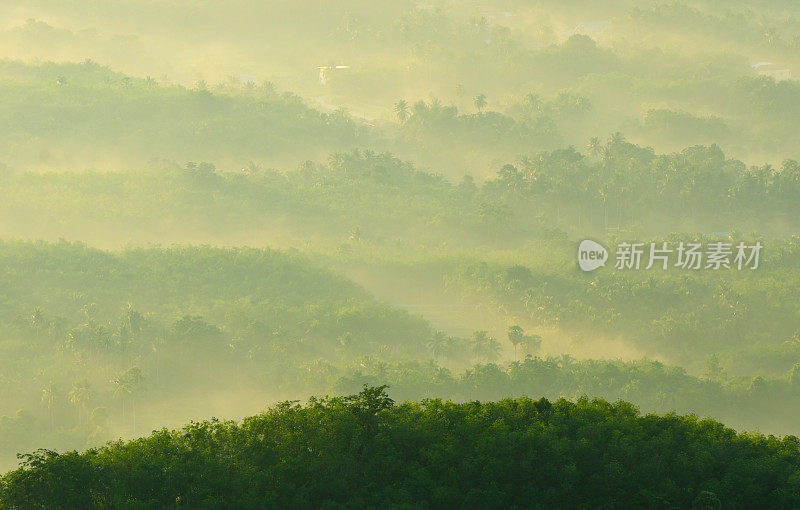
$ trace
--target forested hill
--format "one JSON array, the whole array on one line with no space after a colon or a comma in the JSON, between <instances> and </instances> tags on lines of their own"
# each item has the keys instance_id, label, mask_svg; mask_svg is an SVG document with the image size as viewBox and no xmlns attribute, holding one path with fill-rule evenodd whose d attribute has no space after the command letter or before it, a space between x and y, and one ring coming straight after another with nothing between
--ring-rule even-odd
<instances>
[{"instance_id":1,"label":"forested hill","mask_svg":"<svg viewBox=\"0 0 800 510\"><path fill-rule=\"evenodd\" d=\"M106 5L93 1L91 12L61 0L5 0L1 6L0 46L3 56L25 59L81 62L88 58L131 76L151 77L160 84L179 83L190 88L227 91L229 85L272 82L326 108L343 106L358 116L390 125L421 112L400 131L415 145L401 155L457 177L467 172L488 175L490 162L556 144L583 146L593 136L604 138L617 131L662 152L700 143L717 143L733 156L751 163L779 163L799 152L800 87L794 80L774 79L767 64L796 76L800 60L800 13L796 1L750 2L600 0L589 4L559 0L513 1L398 1L240 0L236 2L192 2L124 0ZM214 109L207 126L198 120L203 109L183 99L170 102L155 98L140 105L142 112L163 111L152 130L167 134L171 123L221 148L233 134L243 140L294 142L304 136L281 137L274 125L293 127L293 116L275 115L268 126L242 113L243 102L225 119ZM138 79L116 104L103 92L99 102L85 104L115 120L130 107L126 97L141 95ZM42 106L60 123L56 104L61 93L73 99L83 93L66 72L56 94L42 93ZM341 64L348 68L319 80L319 67ZM15 102L19 95L3 89L3 97ZM228 155L209 150L217 164ZM229 100L216 98L210 104L233 105ZM36 103L28 105L30 113L38 113ZM138 137L141 124L131 120ZM194 143L176 136L175 143Z\"/></svg>"},{"instance_id":2,"label":"forested hill","mask_svg":"<svg viewBox=\"0 0 800 510\"><path fill-rule=\"evenodd\" d=\"M288 401L240 423L212 421L191 424L179 431L158 430L148 438L116 443L81 454L74 452L61 454L43 450L23 456L23 466L1 478L0 508L118 508L122 507L253 508L655 508L797 508L800 504L800 445L796 437L779 438L739 434L717 422L688 416L641 416L631 404L582 399L575 402L523 399L458 404L436 400L395 404L381 388L367 387L358 395L311 400L304 406Z\"/></svg>"},{"instance_id":3,"label":"forested hill","mask_svg":"<svg viewBox=\"0 0 800 510\"><path fill-rule=\"evenodd\" d=\"M0 463L4 468L17 451L56 444L82 447L166 425L163 416L182 416L171 427L207 413L211 406L215 415L244 416L258 410L263 402L292 397L303 382L314 384L304 364L324 359L334 363L373 353L388 361L395 357L423 356L431 329L425 321L376 301L352 282L297 255L251 248L226 249L207 247L142 248L116 252L105 252L66 242L55 244L0 241L0 394Z\"/></svg>"},{"instance_id":4,"label":"forested hill","mask_svg":"<svg viewBox=\"0 0 800 510\"><path fill-rule=\"evenodd\" d=\"M278 91L273 84L235 81L214 88L202 82L192 89L161 83L150 77L138 78L116 73L94 62L32 65L9 60L0 60L0 114L6 121L0 129L0 147L3 163L12 167L43 169L112 169L120 165L143 164L152 159L164 158L182 160L196 158L246 165L249 160L260 164L291 163L324 155L332 150L347 149L370 141L365 132L342 112L322 113L307 106L303 100L291 93Z\"/></svg>"}]
</instances>

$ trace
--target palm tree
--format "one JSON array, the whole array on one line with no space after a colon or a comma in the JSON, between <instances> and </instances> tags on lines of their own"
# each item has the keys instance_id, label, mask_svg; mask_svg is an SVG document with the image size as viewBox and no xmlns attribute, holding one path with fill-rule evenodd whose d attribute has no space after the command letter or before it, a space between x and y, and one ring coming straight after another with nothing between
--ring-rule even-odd
<instances>
[{"instance_id":1,"label":"palm tree","mask_svg":"<svg viewBox=\"0 0 800 510\"><path fill-rule=\"evenodd\" d=\"M409 116L409 108L408 104L405 100L401 99L394 106L394 110L397 117L400 122L404 123L408 120Z\"/></svg>"},{"instance_id":2,"label":"palm tree","mask_svg":"<svg viewBox=\"0 0 800 510\"><path fill-rule=\"evenodd\" d=\"M100 325L93 320L85 326L92 332L92 344L104 349L105 350L109 350L112 345L112 340L111 336L104 326Z\"/></svg>"},{"instance_id":3,"label":"palm tree","mask_svg":"<svg viewBox=\"0 0 800 510\"><path fill-rule=\"evenodd\" d=\"M489 336L487 331L483 330L480 330L473 333L472 340L472 347L473 355L480 359L487 361L495 361L499 356L502 347L497 340Z\"/></svg>"},{"instance_id":4,"label":"palm tree","mask_svg":"<svg viewBox=\"0 0 800 510\"><path fill-rule=\"evenodd\" d=\"M527 106L531 114L541 112L542 103L541 98L537 94L529 93L524 98L525 105Z\"/></svg>"},{"instance_id":5,"label":"palm tree","mask_svg":"<svg viewBox=\"0 0 800 510\"><path fill-rule=\"evenodd\" d=\"M618 145L624 143L626 140L624 136L621 132L614 132L610 138L610 142L614 145Z\"/></svg>"},{"instance_id":6,"label":"palm tree","mask_svg":"<svg viewBox=\"0 0 800 510\"><path fill-rule=\"evenodd\" d=\"M542 341L542 337L537 334L533 334L529 335L524 335L520 343L523 347L523 351L527 354L536 354L539 350L541 346Z\"/></svg>"},{"instance_id":7,"label":"palm tree","mask_svg":"<svg viewBox=\"0 0 800 510\"><path fill-rule=\"evenodd\" d=\"M432 353L434 360L437 360L444 354L448 347L450 342L449 339L445 333L441 331L436 331L428 343L428 346Z\"/></svg>"},{"instance_id":8,"label":"palm tree","mask_svg":"<svg viewBox=\"0 0 800 510\"><path fill-rule=\"evenodd\" d=\"M706 363L706 368L705 377L713 381L717 381L721 379L724 375L724 371L717 355L715 354L710 356Z\"/></svg>"},{"instance_id":9,"label":"palm tree","mask_svg":"<svg viewBox=\"0 0 800 510\"><path fill-rule=\"evenodd\" d=\"M415 102L412 108L414 112L414 115L422 115L426 114L429 110L429 108L427 104L422 100L418 100L420 101Z\"/></svg>"},{"instance_id":10,"label":"palm tree","mask_svg":"<svg viewBox=\"0 0 800 510\"><path fill-rule=\"evenodd\" d=\"M480 94L474 97L474 104L480 113L487 105L487 99L485 95L484 94Z\"/></svg>"},{"instance_id":11,"label":"palm tree","mask_svg":"<svg viewBox=\"0 0 800 510\"><path fill-rule=\"evenodd\" d=\"M602 147L599 137L593 135L590 139L587 145L588 152L591 156L596 157L601 153Z\"/></svg>"},{"instance_id":12,"label":"palm tree","mask_svg":"<svg viewBox=\"0 0 800 510\"><path fill-rule=\"evenodd\" d=\"M349 240L358 241L360 241L363 237L364 233L362 228L358 226L357 226L350 230L349 236Z\"/></svg>"},{"instance_id":13,"label":"palm tree","mask_svg":"<svg viewBox=\"0 0 800 510\"><path fill-rule=\"evenodd\" d=\"M455 87L455 92L458 102L458 107L463 109L464 102L463 104L464 97L466 93L466 88L464 84L458 83Z\"/></svg>"},{"instance_id":14,"label":"palm tree","mask_svg":"<svg viewBox=\"0 0 800 510\"><path fill-rule=\"evenodd\" d=\"M78 411L79 424L83 423L82 418L84 410L88 416L87 405L92 396L89 383L87 379L84 379L79 381L74 382L68 397L70 402L77 407Z\"/></svg>"},{"instance_id":15,"label":"palm tree","mask_svg":"<svg viewBox=\"0 0 800 510\"><path fill-rule=\"evenodd\" d=\"M513 326L509 327L508 333L508 337L509 341L513 344L514 348L514 356L515 362L517 359L517 346L524 341L524 331L518 324Z\"/></svg>"},{"instance_id":16,"label":"palm tree","mask_svg":"<svg viewBox=\"0 0 800 510\"><path fill-rule=\"evenodd\" d=\"M502 346L499 341L494 338L490 338L486 346L484 356L487 361L492 362L497 361L500 356L502 350Z\"/></svg>"},{"instance_id":17,"label":"palm tree","mask_svg":"<svg viewBox=\"0 0 800 510\"><path fill-rule=\"evenodd\" d=\"M31 326L35 329L36 333L36 337L37 343L40 339L40 333L43 327L46 326L47 322L41 309L37 307L33 312L30 318L30 322Z\"/></svg>"},{"instance_id":18,"label":"palm tree","mask_svg":"<svg viewBox=\"0 0 800 510\"><path fill-rule=\"evenodd\" d=\"M795 363L792 368L790 374L790 383L794 386L800 386L800 363Z\"/></svg>"},{"instance_id":19,"label":"palm tree","mask_svg":"<svg viewBox=\"0 0 800 510\"><path fill-rule=\"evenodd\" d=\"M144 322L144 318L141 313L136 311L131 303L128 303L126 309L124 313L124 322L127 327L134 336L141 332Z\"/></svg>"},{"instance_id":20,"label":"palm tree","mask_svg":"<svg viewBox=\"0 0 800 510\"><path fill-rule=\"evenodd\" d=\"M114 396L121 399L122 405L122 416L124 421L125 415L125 397L130 396L131 398L133 421L133 433L136 434L136 422L135 395L143 379L141 371L138 367L132 367L112 381L115 386Z\"/></svg>"},{"instance_id":21,"label":"palm tree","mask_svg":"<svg viewBox=\"0 0 800 510\"><path fill-rule=\"evenodd\" d=\"M260 169L259 165L256 164L252 161L250 161L246 167L242 169L243 173L244 173L248 175L255 175L259 173L261 169Z\"/></svg>"},{"instance_id":22,"label":"palm tree","mask_svg":"<svg viewBox=\"0 0 800 510\"><path fill-rule=\"evenodd\" d=\"M83 336L80 329L75 328L66 333L66 337L63 343L63 347L68 350L71 350L76 352L80 351L80 349L83 343Z\"/></svg>"},{"instance_id":23,"label":"palm tree","mask_svg":"<svg viewBox=\"0 0 800 510\"><path fill-rule=\"evenodd\" d=\"M42 391L42 400L47 406L51 424L51 431L54 430L54 405L58 395L57 387L53 381L50 381L47 386L44 387Z\"/></svg>"}]
</instances>

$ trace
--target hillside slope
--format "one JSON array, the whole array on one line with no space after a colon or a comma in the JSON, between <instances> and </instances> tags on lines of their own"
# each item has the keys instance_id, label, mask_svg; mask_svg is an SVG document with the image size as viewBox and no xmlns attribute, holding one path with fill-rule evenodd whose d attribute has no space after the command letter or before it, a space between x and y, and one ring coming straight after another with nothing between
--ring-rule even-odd
<instances>
[{"instance_id":1,"label":"hillside slope","mask_svg":"<svg viewBox=\"0 0 800 510\"><path fill-rule=\"evenodd\" d=\"M800 503L800 450L796 437L779 438L738 434L717 422L679 416L640 416L631 404L581 400L575 402L522 399L458 404L434 400L396 405L381 388L366 388L358 395L311 401L305 407L289 401L239 423L213 421L194 423L177 432L159 431L144 439L117 443L82 454L41 451L24 457L26 465L1 479L0 504L4 508L80 507L307 508L638 508L646 507L719 508L796 508Z\"/></svg>"}]
</instances>

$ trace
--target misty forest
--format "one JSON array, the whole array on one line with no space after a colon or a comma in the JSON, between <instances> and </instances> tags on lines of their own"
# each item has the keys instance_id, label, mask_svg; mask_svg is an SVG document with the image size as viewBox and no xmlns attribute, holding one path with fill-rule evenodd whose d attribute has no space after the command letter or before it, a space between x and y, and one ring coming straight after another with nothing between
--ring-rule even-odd
<instances>
[{"instance_id":1,"label":"misty forest","mask_svg":"<svg viewBox=\"0 0 800 510\"><path fill-rule=\"evenodd\" d=\"M293 0L187 1L3 0L0 14L0 508L800 508L800 5L789 0L528 0ZM653 264L653 246L731 246L730 264L681 267L675 258ZM608 249L608 260L594 271L579 267L579 242L589 239ZM615 264L618 245L643 245L641 268ZM760 246L759 259L736 263L736 246Z\"/></svg>"}]
</instances>

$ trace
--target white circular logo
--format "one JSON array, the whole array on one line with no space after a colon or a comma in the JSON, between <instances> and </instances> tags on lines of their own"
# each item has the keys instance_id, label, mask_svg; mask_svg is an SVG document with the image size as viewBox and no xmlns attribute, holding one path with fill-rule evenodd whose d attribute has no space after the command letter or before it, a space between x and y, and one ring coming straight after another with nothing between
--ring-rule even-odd
<instances>
[{"instance_id":1,"label":"white circular logo","mask_svg":"<svg viewBox=\"0 0 800 510\"><path fill-rule=\"evenodd\" d=\"M603 246L596 242L591 240L583 240L580 244L578 250L578 261L580 268L584 271L588 272L604 266L608 258L608 252Z\"/></svg>"}]
</instances>

